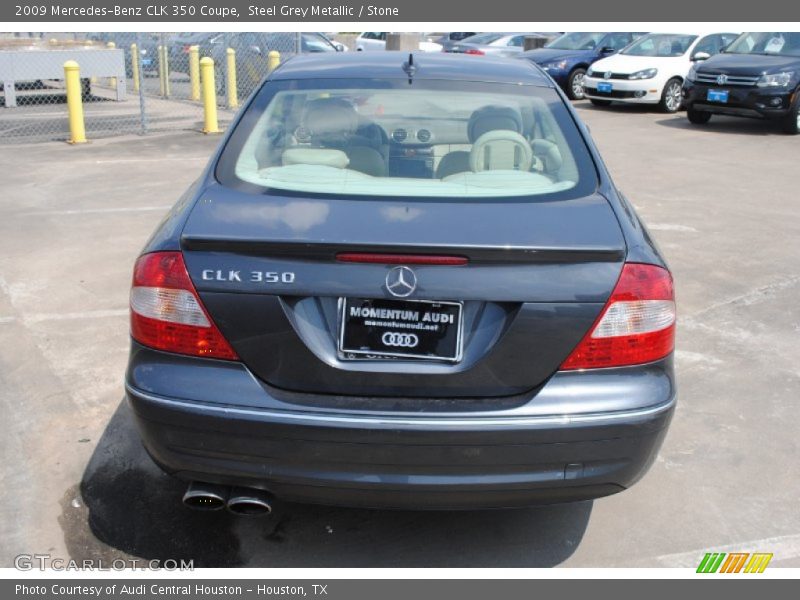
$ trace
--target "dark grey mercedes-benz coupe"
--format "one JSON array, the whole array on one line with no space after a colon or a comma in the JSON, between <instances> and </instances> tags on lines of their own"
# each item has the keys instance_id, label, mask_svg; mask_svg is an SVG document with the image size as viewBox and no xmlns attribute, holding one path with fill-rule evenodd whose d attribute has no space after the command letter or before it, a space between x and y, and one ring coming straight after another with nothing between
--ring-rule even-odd
<instances>
[{"instance_id":1,"label":"dark grey mercedes-benz coupe","mask_svg":"<svg viewBox=\"0 0 800 600\"><path fill-rule=\"evenodd\" d=\"M184 194L158 228L136 262L130 299L132 346L125 388L146 448L158 466L190 484L183 501L189 506L248 514L266 513L276 499L353 506L439 509L519 506L594 498L621 491L635 483L654 461L677 401L673 364L675 307L671 274L630 203L617 191L584 125L549 77L531 62L465 56L385 52L298 56L276 69L242 109L201 178Z\"/></svg>"}]
</instances>

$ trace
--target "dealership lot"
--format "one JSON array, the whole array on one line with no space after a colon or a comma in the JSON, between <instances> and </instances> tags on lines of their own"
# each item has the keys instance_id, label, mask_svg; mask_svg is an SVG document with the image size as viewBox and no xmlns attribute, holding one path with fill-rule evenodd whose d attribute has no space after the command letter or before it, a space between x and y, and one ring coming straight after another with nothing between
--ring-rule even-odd
<instances>
[{"instance_id":1,"label":"dealership lot","mask_svg":"<svg viewBox=\"0 0 800 600\"><path fill-rule=\"evenodd\" d=\"M683 113L672 117L637 107L597 109L583 101L578 105L619 187L637 207L674 270L679 306L678 368L680 404L664 448L650 473L634 489L596 502L513 511L446 513L385 512L306 506L288 506L278 519L254 520L188 511L179 503L184 486L159 473L142 449L123 400L122 378L127 356L127 296L133 260L158 220L203 167L218 138L189 133L104 140L78 147L55 143L6 147L0 222L0 392L4 415L0 449L4 457L0 539L0 566L11 566L16 554L46 554L67 559L194 559L197 566L695 566L707 549L774 552L773 565L800 566L800 483L797 478L800 382L800 306L800 212L795 181L798 141L761 122L715 117L707 128L690 127Z\"/></svg>"}]
</instances>

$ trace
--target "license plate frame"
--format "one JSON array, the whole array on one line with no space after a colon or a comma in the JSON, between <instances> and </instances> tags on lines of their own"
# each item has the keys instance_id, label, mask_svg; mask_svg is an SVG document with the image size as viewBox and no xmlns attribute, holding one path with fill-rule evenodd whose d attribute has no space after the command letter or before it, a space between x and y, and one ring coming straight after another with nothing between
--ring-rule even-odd
<instances>
[{"instance_id":1,"label":"license plate frame","mask_svg":"<svg viewBox=\"0 0 800 600\"><path fill-rule=\"evenodd\" d=\"M714 102L724 104L728 103L729 97L729 90L725 90L715 89L712 88L707 90L706 100L710 102Z\"/></svg>"},{"instance_id":2,"label":"license plate frame","mask_svg":"<svg viewBox=\"0 0 800 600\"><path fill-rule=\"evenodd\" d=\"M339 301L339 317L337 347L339 358L343 360L408 360L454 364L462 361L463 347L464 307L461 301L445 301L350 297L341 297ZM417 319L401 318L396 314L391 314L393 318L365 316L365 312L355 316L350 315L350 308L356 306L360 308L417 313ZM382 337L387 334L409 334L417 337L414 346L387 345ZM427 322L423 320L426 312L434 311L452 318L452 322ZM432 327L437 326L436 330L425 329L418 326ZM426 348L424 352L416 351L415 348ZM366 324L368 320L378 324ZM362 323L353 322L360 319ZM433 352L429 349L432 344Z\"/></svg>"}]
</instances>

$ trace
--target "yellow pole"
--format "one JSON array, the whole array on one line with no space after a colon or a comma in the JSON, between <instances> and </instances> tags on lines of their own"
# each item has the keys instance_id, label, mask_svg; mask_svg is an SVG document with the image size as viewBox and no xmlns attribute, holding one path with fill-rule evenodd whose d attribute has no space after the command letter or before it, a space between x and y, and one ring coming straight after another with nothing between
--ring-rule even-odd
<instances>
[{"instance_id":1,"label":"yellow pole","mask_svg":"<svg viewBox=\"0 0 800 600\"><path fill-rule=\"evenodd\" d=\"M227 98L227 104L228 108L233 109L238 107L238 99L237 80L236 69L235 50L231 48L227 48L227 78L226 82Z\"/></svg>"},{"instance_id":2,"label":"yellow pole","mask_svg":"<svg viewBox=\"0 0 800 600\"><path fill-rule=\"evenodd\" d=\"M214 70L214 62L212 58L208 57L204 57L199 61L200 67L204 109L204 127L203 132L207 134L215 133L219 133L217 114L217 103Z\"/></svg>"},{"instance_id":3,"label":"yellow pole","mask_svg":"<svg viewBox=\"0 0 800 600\"><path fill-rule=\"evenodd\" d=\"M268 69L268 73L271 73L274 69L278 67L280 63L280 52L273 50L268 53L268 63L267 65Z\"/></svg>"},{"instance_id":4,"label":"yellow pole","mask_svg":"<svg viewBox=\"0 0 800 600\"><path fill-rule=\"evenodd\" d=\"M164 80L165 96L168 97L170 96L169 61L169 50L168 46L162 46L163 57L164 73Z\"/></svg>"},{"instance_id":5,"label":"yellow pole","mask_svg":"<svg viewBox=\"0 0 800 600\"><path fill-rule=\"evenodd\" d=\"M131 43L131 60L132 68L133 90L134 92L138 92L140 83L139 80L139 57L138 48L136 43Z\"/></svg>"},{"instance_id":6,"label":"yellow pole","mask_svg":"<svg viewBox=\"0 0 800 600\"><path fill-rule=\"evenodd\" d=\"M117 81L116 77L111 77L109 80L109 84L112 89L116 89L117 85ZM111 49L115 49L116 47L115 42L111 41L107 43L107 48Z\"/></svg>"},{"instance_id":7,"label":"yellow pole","mask_svg":"<svg viewBox=\"0 0 800 600\"><path fill-rule=\"evenodd\" d=\"M64 63L65 81L67 99L70 134L69 143L73 144L86 143L84 116L82 102L82 93L80 76L78 63L70 60Z\"/></svg>"},{"instance_id":8,"label":"yellow pole","mask_svg":"<svg viewBox=\"0 0 800 600\"><path fill-rule=\"evenodd\" d=\"M199 46L194 45L190 47L189 54L189 70L191 86L191 100L196 101L200 101L200 87Z\"/></svg>"},{"instance_id":9,"label":"yellow pole","mask_svg":"<svg viewBox=\"0 0 800 600\"><path fill-rule=\"evenodd\" d=\"M165 46L159 45L157 49L158 55L159 74L160 92L160 96L165 96L166 92L164 72L164 55L163 50Z\"/></svg>"}]
</instances>

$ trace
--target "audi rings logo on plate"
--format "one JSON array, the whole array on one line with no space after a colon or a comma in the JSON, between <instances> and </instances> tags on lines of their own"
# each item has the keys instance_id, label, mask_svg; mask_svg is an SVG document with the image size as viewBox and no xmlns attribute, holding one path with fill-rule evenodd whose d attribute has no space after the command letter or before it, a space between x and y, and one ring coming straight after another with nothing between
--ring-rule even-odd
<instances>
[{"instance_id":1,"label":"audi rings logo on plate","mask_svg":"<svg viewBox=\"0 0 800 600\"><path fill-rule=\"evenodd\" d=\"M382 343L387 346L394 347L413 348L417 346L419 342L419 339L417 335L412 333L390 332L385 332L381 338Z\"/></svg>"}]
</instances>

